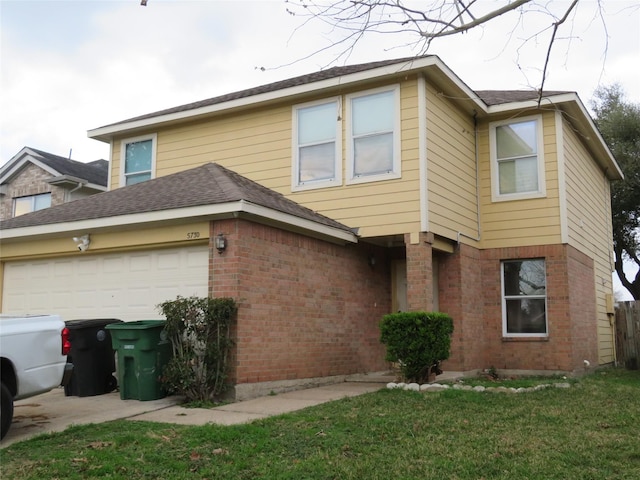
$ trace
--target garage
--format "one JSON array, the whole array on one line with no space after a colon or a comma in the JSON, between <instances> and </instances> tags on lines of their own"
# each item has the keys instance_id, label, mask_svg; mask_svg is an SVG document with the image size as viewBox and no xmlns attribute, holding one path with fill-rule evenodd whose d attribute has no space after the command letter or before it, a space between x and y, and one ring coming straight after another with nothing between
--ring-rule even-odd
<instances>
[{"instance_id":1,"label":"garage","mask_svg":"<svg viewBox=\"0 0 640 480\"><path fill-rule=\"evenodd\" d=\"M207 296L209 255L207 245L200 246L104 254L87 254L77 253L72 256L48 259L5 262L4 270L2 309L3 314L59 314L66 320L85 318L116 318L126 321L159 318L159 313L155 305L178 296Z\"/></svg>"}]
</instances>

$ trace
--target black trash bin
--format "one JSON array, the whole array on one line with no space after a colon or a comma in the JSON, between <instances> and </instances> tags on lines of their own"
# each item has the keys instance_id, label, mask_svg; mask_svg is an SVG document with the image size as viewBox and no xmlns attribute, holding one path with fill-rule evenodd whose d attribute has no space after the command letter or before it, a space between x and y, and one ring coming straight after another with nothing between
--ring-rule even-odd
<instances>
[{"instance_id":1,"label":"black trash bin","mask_svg":"<svg viewBox=\"0 0 640 480\"><path fill-rule=\"evenodd\" d=\"M78 396L82 397L99 395L111 392L117 387L117 379L113 374L115 370L115 353L112 346L111 335L105 327L110 324L123 322L117 319L82 319L65 322L71 347L67 360L69 363L73 363L73 371L70 381L64 388L65 396Z\"/></svg>"}]
</instances>

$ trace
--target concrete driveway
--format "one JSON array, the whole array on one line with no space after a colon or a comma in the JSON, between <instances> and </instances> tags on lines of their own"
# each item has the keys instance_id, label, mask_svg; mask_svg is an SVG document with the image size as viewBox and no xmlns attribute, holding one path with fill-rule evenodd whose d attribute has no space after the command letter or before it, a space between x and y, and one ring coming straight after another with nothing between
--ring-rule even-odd
<instances>
[{"instance_id":1,"label":"concrete driveway","mask_svg":"<svg viewBox=\"0 0 640 480\"><path fill-rule=\"evenodd\" d=\"M118 392L95 396L85 397L65 396L63 388L57 388L47 393L15 402L13 422L5 438L0 441L0 449L13 443L24 440L38 434L62 431L72 425L96 423L125 418L175 405L181 402L181 397L167 397L162 399L149 401L127 400L121 400Z\"/></svg>"},{"instance_id":2,"label":"concrete driveway","mask_svg":"<svg viewBox=\"0 0 640 480\"><path fill-rule=\"evenodd\" d=\"M63 388L58 388L44 394L19 401L15 403L13 423L7 435L0 443L0 449L13 443L27 439L38 434L64 431L68 426L103 422L119 419L123 419L192 425L201 425L210 424L229 425L245 423L258 419L294 411L347 397L357 396L384 388L386 377L367 382L351 381L338 383L262 397L228 404L210 409L185 408L180 405L182 398L175 396L152 401L121 400L118 392L95 396L85 397L65 396ZM370 376L366 380L374 380Z\"/></svg>"}]
</instances>

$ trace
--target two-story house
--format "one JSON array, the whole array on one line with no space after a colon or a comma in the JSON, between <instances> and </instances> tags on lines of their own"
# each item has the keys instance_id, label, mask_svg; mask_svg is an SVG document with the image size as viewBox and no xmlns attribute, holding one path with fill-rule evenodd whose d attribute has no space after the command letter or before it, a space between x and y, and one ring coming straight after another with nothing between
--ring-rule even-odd
<instances>
[{"instance_id":1,"label":"two-story house","mask_svg":"<svg viewBox=\"0 0 640 480\"><path fill-rule=\"evenodd\" d=\"M108 163L105 159L84 163L25 146L0 169L0 220L4 220L27 213L39 210L102 192L107 191Z\"/></svg>"},{"instance_id":2,"label":"two-story house","mask_svg":"<svg viewBox=\"0 0 640 480\"><path fill-rule=\"evenodd\" d=\"M158 317L156 304L179 295L233 296L239 303L232 377L239 397L327 377L385 370L384 351L377 326L383 314L400 310L437 310L449 313L454 321L451 356L444 369L468 372L489 368L556 373L581 371L586 359L593 365L613 362L610 183L623 175L578 96L574 92L473 91L435 55L334 68L146 115L91 130L90 137L111 144L110 192L3 222L2 229L2 312L26 311L59 313L68 318L111 317L129 320ZM89 234L90 245L81 253L72 238Z\"/></svg>"}]
</instances>

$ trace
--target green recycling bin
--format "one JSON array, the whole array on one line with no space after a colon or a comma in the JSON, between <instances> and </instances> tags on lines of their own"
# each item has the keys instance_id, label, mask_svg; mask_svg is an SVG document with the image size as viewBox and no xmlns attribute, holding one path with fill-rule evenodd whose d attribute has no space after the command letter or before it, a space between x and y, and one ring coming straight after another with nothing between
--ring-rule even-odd
<instances>
[{"instance_id":1,"label":"green recycling bin","mask_svg":"<svg viewBox=\"0 0 640 480\"><path fill-rule=\"evenodd\" d=\"M137 399L143 401L159 399L167 396L160 381L164 366L169 362L172 354L172 349L164 331L164 320L141 320L132 322L112 323L105 327L111 332L112 345L117 354L117 364L118 382L120 386L120 398L124 400L129 399Z\"/></svg>"}]
</instances>

